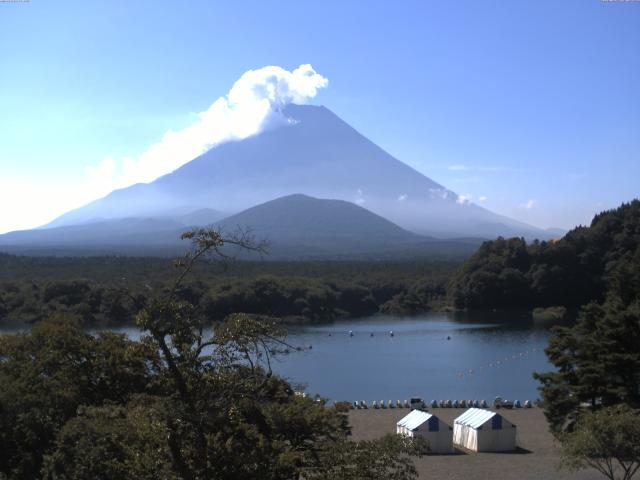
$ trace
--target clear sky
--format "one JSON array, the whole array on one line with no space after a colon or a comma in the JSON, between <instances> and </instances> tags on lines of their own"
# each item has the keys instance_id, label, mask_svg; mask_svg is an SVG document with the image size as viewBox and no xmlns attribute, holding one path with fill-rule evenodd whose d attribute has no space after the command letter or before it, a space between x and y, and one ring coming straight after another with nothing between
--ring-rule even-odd
<instances>
[{"instance_id":1,"label":"clear sky","mask_svg":"<svg viewBox=\"0 0 640 480\"><path fill-rule=\"evenodd\" d=\"M112 185L96 177L96 166L106 159L140 155L169 131L187 127L248 70L272 64L290 70L308 62L330 82L312 101L326 106L387 151L448 188L492 210L541 227L568 227L588 222L594 213L640 196L640 2L586 0L486 1L482 0L432 1L241 1L57 1L33 0L23 3L0 3L0 232L39 225L106 192Z\"/></svg>"}]
</instances>

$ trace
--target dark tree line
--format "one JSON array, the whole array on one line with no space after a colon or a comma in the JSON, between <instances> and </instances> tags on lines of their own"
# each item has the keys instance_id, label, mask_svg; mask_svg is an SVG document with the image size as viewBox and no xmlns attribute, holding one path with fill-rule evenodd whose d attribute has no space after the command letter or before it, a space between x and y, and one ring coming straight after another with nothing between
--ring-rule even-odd
<instances>
[{"instance_id":1,"label":"dark tree line","mask_svg":"<svg viewBox=\"0 0 640 480\"><path fill-rule=\"evenodd\" d=\"M555 371L535 374L540 382L544 411L554 434L561 444L563 464L571 469L592 468L611 480L620 479L630 480L640 469L640 241L639 202L635 201L616 210L597 215L590 229L575 231L567 245L561 245L563 251L574 245L578 257L569 263L571 275L583 275L582 281L575 280L576 289L583 288L592 300L581 308L576 324L571 327L556 327L546 352L551 363L556 367ZM577 292L573 301L582 300Z\"/></svg>"},{"instance_id":2,"label":"dark tree line","mask_svg":"<svg viewBox=\"0 0 640 480\"><path fill-rule=\"evenodd\" d=\"M229 314L239 312L277 316L304 322L371 315L378 312L409 314L424 312L442 304L446 298L446 284L453 268L452 264L427 263L419 266L406 263L384 265L367 263L318 263L262 264L238 262L225 271L215 264L204 262L194 270L194 278L185 283L176 294L193 304L211 321L221 320ZM132 324L139 303L167 289L171 279L149 259L131 259L130 265L118 258L70 259L17 257L5 256L0 258L6 268L0 275L0 325L31 324L57 313L67 313L77 316L85 326L112 326ZM18 274L16 264L21 267Z\"/></svg>"},{"instance_id":3,"label":"dark tree line","mask_svg":"<svg viewBox=\"0 0 640 480\"><path fill-rule=\"evenodd\" d=\"M554 431L559 432L570 429L584 407L592 410L622 404L640 410L640 294L629 301L624 300L613 290L603 304L591 303L582 308L577 323L572 327L557 327L545 352L557 371L535 375L541 383L541 391L547 417Z\"/></svg>"},{"instance_id":4,"label":"dark tree line","mask_svg":"<svg viewBox=\"0 0 640 480\"><path fill-rule=\"evenodd\" d=\"M637 254L640 243L640 201L635 200L610 211L606 211L595 216L589 227L578 227L556 241L527 243L521 238L501 239L483 243L476 253L461 266L452 279L449 289L452 300L458 308L542 307L555 306L578 307L592 301L602 302L611 286L624 269L637 264Z\"/></svg>"}]
</instances>

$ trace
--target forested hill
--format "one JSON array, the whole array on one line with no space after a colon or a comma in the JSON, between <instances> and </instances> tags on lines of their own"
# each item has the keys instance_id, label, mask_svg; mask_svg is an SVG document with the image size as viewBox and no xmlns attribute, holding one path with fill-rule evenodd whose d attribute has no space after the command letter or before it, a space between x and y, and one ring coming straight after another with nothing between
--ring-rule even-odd
<instances>
[{"instance_id":1,"label":"forested hill","mask_svg":"<svg viewBox=\"0 0 640 480\"><path fill-rule=\"evenodd\" d=\"M451 282L450 293L457 307L466 308L534 307L560 306L573 307L582 305L592 300L601 301L613 285L630 296L635 295L640 281L640 201L636 199L613 210L603 212L595 216L589 227L577 227L560 240L527 244L522 238L500 239L483 243L479 250L458 269Z\"/></svg>"}]
</instances>

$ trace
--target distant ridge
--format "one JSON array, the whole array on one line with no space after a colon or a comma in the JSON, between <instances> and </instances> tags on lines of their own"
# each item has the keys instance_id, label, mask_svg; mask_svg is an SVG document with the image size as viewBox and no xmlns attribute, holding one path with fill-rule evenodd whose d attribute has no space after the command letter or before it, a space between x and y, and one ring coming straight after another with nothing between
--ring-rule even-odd
<instances>
[{"instance_id":1,"label":"distant ridge","mask_svg":"<svg viewBox=\"0 0 640 480\"><path fill-rule=\"evenodd\" d=\"M341 200L318 199L302 194L293 194L258 205L218 222L215 226L227 231L236 228L250 228L255 235L266 239L281 248L287 247L299 249L304 248L320 252L338 252L389 251L399 247L425 241L427 239L403 229L389 221L357 205Z\"/></svg>"},{"instance_id":2,"label":"distant ridge","mask_svg":"<svg viewBox=\"0 0 640 480\"><path fill-rule=\"evenodd\" d=\"M232 235L237 231L249 230L257 240L266 240L269 245L267 259L280 259L365 258L370 259L422 257L439 258L462 258L471 254L480 243L478 239L467 239L440 241L412 233L357 205L342 200L318 199L302 194L293 194L263 203L216 222L202 222L216 213L208 211L199 211L174 219L133 218L108 220L91 223L12 233L0 236L0 250L14 253L68 255L124 254L129 255L173 255L185 250L189 245L179 239L181 233L191 227L210 225Z\"/></svg>"},{"instance_id":3,"label":"distant ridge","mask_svg":"<svg viewBox=\"0 0 640 480\"><path fill-rule=\"evenodd\" d=\"M464 201L456 194L393 157L359 133L325 107L314 106L288 105L282 113L290 118L290 125L277 127L241 141L234 141L219 145L176 170L148 184L139 184L116 191L83 207L66 213L47 226L52 227L92 222L97 218L106 220L136 217L154 218L186 214L206 207L233 214L271 200L295 193L302 193L313 197L339 199L356 203L406 229L421 234L439 237L476 237L493 238L499 235L547 238L551 236L548 232L491 212L477 205Z\"/></svg>"}]
</instances>

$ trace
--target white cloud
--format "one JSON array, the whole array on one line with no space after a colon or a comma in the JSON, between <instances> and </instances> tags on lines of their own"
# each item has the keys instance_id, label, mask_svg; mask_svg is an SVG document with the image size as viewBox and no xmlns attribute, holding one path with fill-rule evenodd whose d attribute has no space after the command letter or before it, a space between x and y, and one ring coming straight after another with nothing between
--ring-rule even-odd
<instances>
[{"instance_id":1,"label":"white cloud","mask_svg":"<svg viewBox=\"0 0 640 480\"><path fill-rule=\"evenodd\" d=\"M483 182L483 178L479 176L471 176L469 177L463 177L453 178L452 180L457 183L478 183Z\"/></svg>"},{"instance_id":2,"label":"white cloud","mask_svg":"<svg viewBox=\"0 0 640 480\"><path fill-rule=\"evenodd\" d=\"M439 198L445 200L446 200L449 195L449 191L445 189L437 188L430 188L429 190L431 199L432 198Z\"/></svg>"},{"instance_id":3,"label":"white cloud","mask_svg":"<svg viewBox=\"0 0 640 480\"><path fill-rule=\"evenodd\" d=\"M458 195L456 202L460 204L467 204L471 203L472 197L472 195L471 194L467 194L465 195Z\"/></svg>"},{"instance_id":4,"label":"white cloud","mask_svg":"<svg viewBox=\"0 0 640 480\"><path fill-rule=\"evenodd\" d=\"M280 110L289 103L301 104L316 96L318 90L327 86L328 80L316 72L311 65L305 63L291 72L277 66L268 66L255 70L249 70L238 79L226 96L218 98L206 111L197 114L196 122L179 131L167 131L159 142L151 145L141 155L115 160L111 157L106 157L96 165L87 167L86 172L90 181L98 186L96 191L103 195L114 189L141 182L149 182L180 167L215 146L227 141L243 139L261 132L271 125L288 122Z\"/></svg>"},{"instance_id":5,"label":"white cloud","mask_svg":"<svg viewBox=\"0 0 640 480\"><path fill-rule=\"evenodd\" d=\"M481 196L479 197L478 198L478 202L483 202L487 201L488 197L486 196Z\"/></svg>"},{"instance_id":6,"label":"white cloud","mask_svg":"<svg viewBox=\"0 0 640 480\"><path fill-rule=\"evenodd\" d=\"M114 189L114 184L121 175L120 167L115 159L111 156L107 156L102 161L95 165L85 167L85 174L87 178L86 186L89 186L96 196L104 196ZM131 160L125 159L121 162L126 163ZM120 178L121 182L125 180L124 178Z\"/></svg>"},{"instance_id":7,"label":"white cloud","mask_svg":"<svg viewBox=\"0 0 640 480\"><path fill-rule=\"evenodd\" d=\"M446 167L452 171L466 171L489 172L502 172L521 173L526 171L525 169L513 167L501 166L491 166L481 165L471 166L460 164L456 164Z\"/></svg>"},{"instance_id":8,"label":"white cloud","mask_svg":"<svg viewBox=\"0 0 640 480\"><path fill-rule=\"evenodd\" d=\"M519 205L519 208L529 210L535 207L536 203L536 201L532 199L529 199L527 202Z\"/></svg>"},{"instance_id":9,"label":"white cloud","mask_svg":"<svg viewBox=\"0 0 640 480\"><path fill-rule=\"evenodd\" d=\"M34 228L49 222L62 212L70 210L90 201L95 198L96 192L94 182L82 182L79 175L74 177L62 176L42 176L30 177L14 177L10 179L0 179L0 204L5 206L0 217L0 234L10 231ZM38 201L34 199L46 199L46 201Z\"/></svg>"},{"instance_id":10,"label":"white cloud","mask_svg":"<svg viewBox=\"0 0 640 480\"><path fill-rule=\"evenodd\" d=\"M401 202L405 201L408 197L408 195L407 194L403 194L398 197L397 201Z\"/></svg>"}]
</instances>

